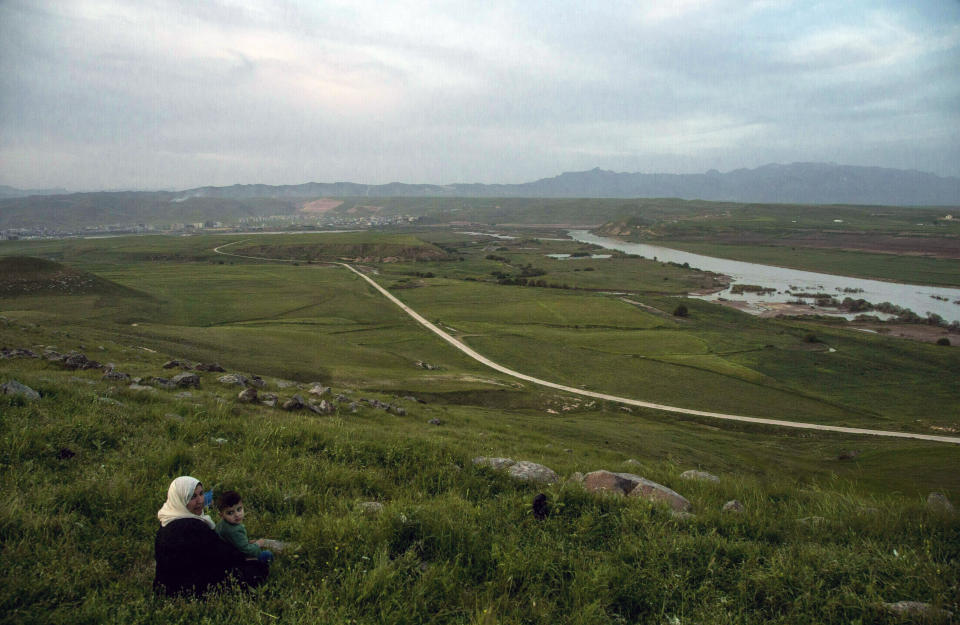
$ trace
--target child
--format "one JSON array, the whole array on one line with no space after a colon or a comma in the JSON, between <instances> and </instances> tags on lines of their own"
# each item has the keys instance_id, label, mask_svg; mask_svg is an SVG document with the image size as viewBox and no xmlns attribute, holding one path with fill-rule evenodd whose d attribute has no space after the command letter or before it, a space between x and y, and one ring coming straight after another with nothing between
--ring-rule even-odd
<instances>
[{"instance_id":1,"label":"child","mask_svg":"<svg viewBox=\"0 0 960 625\"><path fill-rule=\"evenodd\" d=\"M243 524L244 512L242 499L237 492L228 490L221 493L217 498L217 508L221 517L215 528L218 535L224 540L238 549L249 558L255 558L261 562L269 563L274 559L271 551L260 548L263 544L263 539L256 541L249 541L246 530Z\"/></svg>"}]
</instances>

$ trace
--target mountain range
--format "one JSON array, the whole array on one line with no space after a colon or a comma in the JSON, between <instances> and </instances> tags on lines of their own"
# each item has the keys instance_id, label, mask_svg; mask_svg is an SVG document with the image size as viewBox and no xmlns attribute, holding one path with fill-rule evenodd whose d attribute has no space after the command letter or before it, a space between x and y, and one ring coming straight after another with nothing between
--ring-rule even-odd
<instances>
[{"instance_id":1,"label":"mountain range","mask_svg":"<svg viewBox=\"0 0 960 625\"><path fill-rule=\"evenodd\" d=\"M588 171L572 172L521 184L460 184L442 185L393 183L374 185L345 182L274 186L264 185L236 185L224 187L203 187L180 192L176 198L181 200L196 197L242 199L257 198L357 197L580 197L603 198L664 197L718 201L770 203L828 204L923 205L935 206L960 204L960 178L939 176L918 171L818 163L795 163L787 165L771 164L754 169L739 169L725 173L714 170L701 174L621 173L596 168Z\"/></svg>"}]
</instances>

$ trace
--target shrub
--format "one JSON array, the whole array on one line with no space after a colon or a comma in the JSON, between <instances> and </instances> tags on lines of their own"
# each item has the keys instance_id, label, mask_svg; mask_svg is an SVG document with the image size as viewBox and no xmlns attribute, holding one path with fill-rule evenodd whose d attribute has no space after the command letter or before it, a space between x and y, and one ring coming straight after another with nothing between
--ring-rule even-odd
<instances>
[{"instance_id":1,"label":"shrub","mask_svg":"<svg viewBox=\"0 0 960 625\"><path fill-rule=\"evenodd\" d=\"M803 337L803 341L807 343L819 343L820 339L816 335L812 333L808 333Z\"/></svg>"},{"instance_id":2,"label":"shrub","mask_svg":"<svg viewBox=\"0 0 960 625\"><path fill-rule=\"evenodd\" d=\"M673 312L673 315L679 317L688 317L688 308L682 304L677 306Z\"/></svg>"},{"instance_id":3,"label":"shrub","mask_svg":"<svg viewBox=\"0 0 960 625\"><path fill-rule=\"evenodd\" d=\"M950 346L951 344L950 340L948 338L944 337L939 339L936 342L937 345L946 346Z\"/></svg>"}]
</instances>

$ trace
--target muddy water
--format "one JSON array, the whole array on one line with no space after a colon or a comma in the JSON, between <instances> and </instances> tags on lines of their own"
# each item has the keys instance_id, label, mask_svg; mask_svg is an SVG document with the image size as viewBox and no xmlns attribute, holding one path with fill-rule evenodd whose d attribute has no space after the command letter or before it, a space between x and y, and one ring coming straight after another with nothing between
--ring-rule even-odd
<instances>
[{"instance_id":1,"label":"muddy water","mask_svg":"<svg viewBox=\"0 0 960 625\"><path fill-rule=\"evenodd\" d=\"M776 292L763 295L754 293L732 294L730 288L701 298L708 300L724 299L745 302L751 312L763 312L765 304L795 301L797 297L786 292L825 293L841 300L845 297L861 298L874 304L888 302L909 309L922 316L933 312L948 321L960 321L960 298L960 289L895 283L812 272L705 256L642 243L628 243L595 235L583 230L573 230L568 233L575 240L667 262L688 263L692 267L724 274L732 277L731 287L737 284L756 285L776 289ZM817 309L819 314L831 314L830 308ZM843 289L859 289L863 292L847 293ZM851 317L856 315L841 315Z\"/></svg>"}]
</instances>

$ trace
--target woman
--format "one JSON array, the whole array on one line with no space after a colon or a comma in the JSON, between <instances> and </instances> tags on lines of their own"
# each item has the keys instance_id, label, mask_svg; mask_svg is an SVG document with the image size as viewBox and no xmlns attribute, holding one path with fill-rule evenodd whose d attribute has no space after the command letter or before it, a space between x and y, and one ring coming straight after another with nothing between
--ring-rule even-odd
<instances>
[{"instance_id":1,"label":"woman","mask_svg":"<svg viewBox=\"0 0 960 625\"><path fill-rule=\"evenodd\" d=\"M187 594L199 597L212 587L223 582L232 582L239 586L255 587L264 582L269 574L268 565L257 561L249 561L234 547L221 540L214 530L215 524L209 516L202 514L204 505L204 489L198 479L188 476L180 476L169 485L166 502L157 513L161 526L155 541L156 572L154 590L168 595Z\"/></svg>"}]
</instances>

